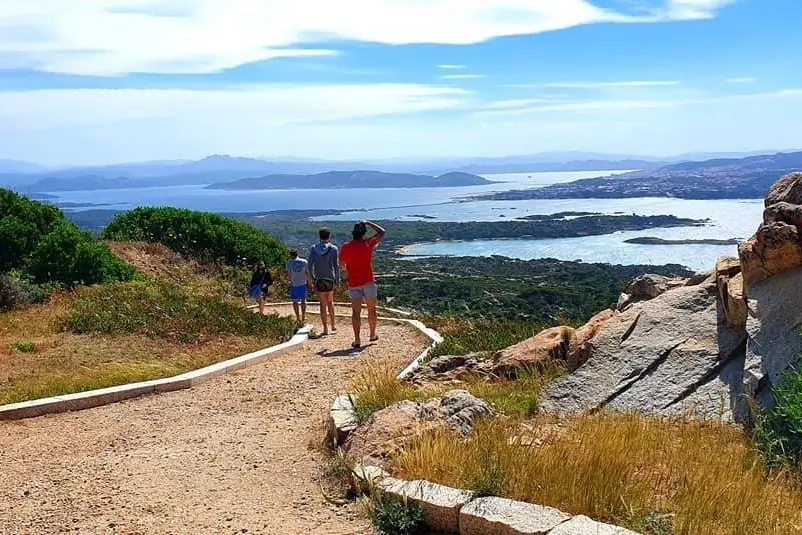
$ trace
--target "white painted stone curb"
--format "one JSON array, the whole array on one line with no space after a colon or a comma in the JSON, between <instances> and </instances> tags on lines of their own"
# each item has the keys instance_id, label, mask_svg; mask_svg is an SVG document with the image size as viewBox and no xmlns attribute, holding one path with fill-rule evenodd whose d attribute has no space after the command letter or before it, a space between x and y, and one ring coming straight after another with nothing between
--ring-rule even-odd
<instances>
[{"instance_id":1,"label":"white painted stone curb","mask_svg":"<svg viewBox=\"0 0 802 535\"><path fill-rule=\"evenodd\" d=\"M128 384L101 389L51 397L0 406L0 420L16 420L57 413L79 410L96 407L149 394L167 392L190 388L217 376L240 370L259 363L302 344L308 340L311 327L305 326L298 330L294 336L287 342L182 374L168 378Z\"/></svg>"}]
</instances>

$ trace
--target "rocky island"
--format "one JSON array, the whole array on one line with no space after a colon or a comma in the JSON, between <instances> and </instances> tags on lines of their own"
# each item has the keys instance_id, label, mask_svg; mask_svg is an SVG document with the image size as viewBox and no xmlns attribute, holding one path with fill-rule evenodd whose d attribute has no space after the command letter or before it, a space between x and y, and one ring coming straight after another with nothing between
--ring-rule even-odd
<instances>
[{"instance_id":1,"label":"rocky island","mask_svg":"<svg viewBox=\"0 0 802 535\"><path fill-rule=\"evenodd\" d=\"M656 237L637 237L624 240L624 243L646 245L738 245L739 241L735 238L729 239L664 239Z\"/></svg>"},{"instance_id":2,"label":"rocky island","mask_svg":"<svg viewBox=\"0 0 802 535\"><path fill-rule=\"evenodd\" d=\"M406 173L394 173L366 170L356 171L332 171L310 175L288 174L275 174L253 178L247 178L234 181L211 184L205 189L234 190L306 189L386 188L416 188L473 186L491 184L489 180L469 173L453 172L435 176Z\"/></svg>"}]
</instances>

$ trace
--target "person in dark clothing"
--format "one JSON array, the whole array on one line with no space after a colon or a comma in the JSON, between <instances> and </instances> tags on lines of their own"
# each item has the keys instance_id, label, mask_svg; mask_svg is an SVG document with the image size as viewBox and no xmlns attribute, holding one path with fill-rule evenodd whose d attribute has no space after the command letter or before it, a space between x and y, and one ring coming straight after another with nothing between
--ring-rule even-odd
<instances>
[{"instance_id":1,"label":"person in dark clothing","mask_svg":"<svg viewBox=\"0 0 802 535\"><path fill-rule=\"evenodd\" d=\"M315 289L319 293L320 309L320 314L323 325L322 335L329 335L329 324L332 332L337 332L334 302L334 292L340 281L340 270L338 256L338 248L330 242L331 234L329 228L320 228L319 233L319 243L315 244L309 251L308 260L309 277L313 281Z\"/></svg>"},{"instance_id":2,"label":"person in dark clothing","mask_svg":"<svg viewBox=\"0 0 802 535\"><path fill-rule=\"evenodd\" d=\"M254 265L251 280L249 286L249 293L250 297L257 301L259 308L259 314L264 315L265 297L269 289L273 282L272 277L263 260Z\"/></svg>"}]
</instances>

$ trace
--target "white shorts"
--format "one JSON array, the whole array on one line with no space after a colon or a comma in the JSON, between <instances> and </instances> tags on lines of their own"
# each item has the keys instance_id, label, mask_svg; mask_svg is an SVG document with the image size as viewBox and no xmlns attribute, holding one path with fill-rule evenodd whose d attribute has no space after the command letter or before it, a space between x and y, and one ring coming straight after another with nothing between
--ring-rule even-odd
<instances>
[{"instance_id":1,"label":"white shorts","mask_svg":"<svg viewBox=\"0 0 802 535\"><path fill-rule=\"evenodd\" d=\"M349 294L351 298L362 299L377 299L378 294L378 290L377 286L375 282L372 282L359 287L349 288Z\"/></svg>"}]
</instances>

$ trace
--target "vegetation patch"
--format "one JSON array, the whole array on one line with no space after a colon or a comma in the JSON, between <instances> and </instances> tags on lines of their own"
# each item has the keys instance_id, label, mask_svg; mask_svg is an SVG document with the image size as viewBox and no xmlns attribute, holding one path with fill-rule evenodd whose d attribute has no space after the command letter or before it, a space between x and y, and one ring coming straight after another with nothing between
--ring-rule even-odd
<instances>
[{"instance_id":1,"label":"vegetation patch","mask_svg":"<svg viewBox=\"0 0 802 535\"><path fill-rule=\"evenodd\" d=\"M113 254L106 245L94 239L88 232L80 230L76 225L66 219L63 213L53 206L31 200L5 189L0 189L0 273L15 270L36 283L57 283L69 288L79 285L132 280L135 275L135 270ZM0 290L0 294L6 294L5 298L0 296L0 300L7 301L9 290Z\"/></svg>"},{"instance_id":2,"label":"vegetation patch","mask_svg":"<svg viewBox=\"0 0 802 535\"><path fill-rule=\"evenodd\" d=\"M746 433L737 428L709 422L648 418L636 415L604 413L577 417L569 421L497 419L480 422L467 440L447 431L422 436L394 461L399 475L407 479L425 479L447 485L553 506L573 514L584 514L600 520L617 523L655 535L670 533L685 535L700 534L798 533L802 500L796 479L783 470L768 476Z\"/></svg>"},{"instance_id":3,"label":"vegetation patch","mask_svg":"<svg viewBox=\"0 0 802 535\"><path fill-rule=\"evenodd\" d=\"M786 468L798 471L802 468L802 375L796 370L785 372L782 383L773 387L774 406L771 410L761 411L757 416L757 424L754 430L754 437L758 448L768 466L773 469L781 469Z\"/></svg>"},{"instance_id":4,"label":"vegetation patch","mask_svg":"<svg viewBox=\"0 0 802 535\"><path fill-rule=\"evenodd\" d=\"M423 528L425 527L422 508L413 503L376 490L372 494L366 503L368 514L376 531L381 535L416 535L424 533Z\"/></svg>"},{"instance_id":5,"label":"vegetation patch","mask_svg":"<svg viewBox=\"0 0 802 535\"><path fill-rule=\"evenodd\" d=\"M65 327L76 334L100 333L116 335L137 333L153 337L159 337L181 342L195 342L206 336L224 335L243 336L274 336L280 339L288 339L298 326L294 319L276 316L260 316L245 309L240 305L215 296L192 294L180 285L166 282L139 282L135 283L120 283L84 288L78 291L71 310L64 323Z\"/></svg>"},{"instance_id":6,"label":"vegetation patch","mask_svg":"<svg viewBox=\"0 0 802 535\"><path fill-rule=\"evenodd\" d=\"M491 352L500 350L532 337L551 325L531 322L507 320L463 320L453 319L434 321L435 328L443 337L443 341L435 346L429 354L428 359L446 355L465 355L471 353Z\"/></svg>"},{"instance_id":7,"label":"vegetation patch","mask_svg":"<svg viewBox=\"0 0 802 535\"><path fill-rule=\"evenodd\" d=\"M222 263L233 266L249 266L262 259L270 266L283 266L288 256L288 249L272 236L246 223L216 214L169 207L142 207L116 216L103 231L103 236L107 239L122 241L140 241L161 243L184 256L206 263Z\"/></svg>"}]
</instances>

